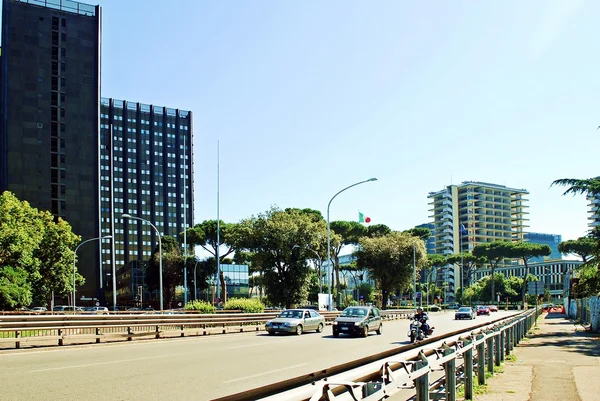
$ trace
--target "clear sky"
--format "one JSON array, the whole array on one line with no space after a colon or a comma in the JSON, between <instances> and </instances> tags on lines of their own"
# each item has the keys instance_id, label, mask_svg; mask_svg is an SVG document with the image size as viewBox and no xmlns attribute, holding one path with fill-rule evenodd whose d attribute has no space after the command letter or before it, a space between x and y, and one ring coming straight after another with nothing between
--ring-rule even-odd
<instances>
[{"instance_id":1,"label":"clear sky","mask_svg":"<svg viewBox=\"0 0 600 401\"><path fill-rule=\"evenodd\" d=\"M270 206L312 208L326 213L327 203L337 191L357 181L377 176L378 181L353 188L333 200L330 220L355 220L359 209L374 222L402 230L430 221L427 194L466 180L489 182L529 190L530 231L558 234L569 240L587 233L587 203L583 196L562 196L563 188L549 188L552 181L559 178L587 178L597 175L599 135L600 53L598 49L600 2L572 0L536 1L293 1L103 0L102 95L190 110L194 113L195 222L217 218L217 141L220 141L220 218L231 223L267 210Z\"/></svg>"}]
</instances>

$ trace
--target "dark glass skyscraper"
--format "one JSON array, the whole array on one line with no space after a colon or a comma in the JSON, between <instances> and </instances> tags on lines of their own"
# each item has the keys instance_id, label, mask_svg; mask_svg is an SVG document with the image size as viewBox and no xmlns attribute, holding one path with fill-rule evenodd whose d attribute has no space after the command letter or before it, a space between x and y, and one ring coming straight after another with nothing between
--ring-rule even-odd
<instances>
[{"instance_id":1,"label":"dark glass skyscraper","mask_svg":"<svg viewBox=\"0 0 600 401\"><path fill-rule=\"evenodd\" d=\"M99 145L100 53L101 19L100 7L64 0L2 0L2 54L0 58L0 191L8 190L39 209L51 211L55 216L64 218L71 224L74 232L87 239L99 236ZM93 241L78 251L80 272L87 278L84 293L95 292L94 268L99 260L99 242Z\"/></svg>"}]
</instances>

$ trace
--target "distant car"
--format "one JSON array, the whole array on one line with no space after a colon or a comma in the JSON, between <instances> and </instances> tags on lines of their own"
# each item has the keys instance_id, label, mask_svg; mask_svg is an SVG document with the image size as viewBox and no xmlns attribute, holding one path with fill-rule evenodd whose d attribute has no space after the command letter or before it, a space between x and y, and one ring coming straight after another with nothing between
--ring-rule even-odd
<instances>
[{"instance_id":1,"label":"distant car","mask_svg":"<svg viewBox=\"0 0 600 401\"><path fill-rule=\"evenodd\" d=\"M495 305L489 305L488 307L491 313L492 312L498 312L498 307Z\"/></svg>"},{"instance_id":2,"label":"distant car","mask_svg":"<svg viewBox=\"0 0 600 401\"><path fill-rule=\"evenodd\" d=\"M300 335L305 331L316 330L316 332L321 333L325 326L325 317L314 310L310 309L289 309L282 312L274 319L267 321L265 325L267 331L269 335L273 335L278 332L293 333Z\"/></svg>"},{"instance_id":3,"label":"distant car","mask_svg":"<svg viewBox=\"0 0 600 401\"><path fill-rule=\"evenodd\" d=\"M478 308L476 309L478 317L480 315L490 315L490 310L488 306L480 306L482 305L476 307Z\"/></svg>"},{"instance_id":4,"label":"distant car","mask_svg":"<svg viewBox=\"0 0 600 401\"><path fill-rule=\"evenodd\" d=\"M73 306L54 306L53 311L58 313L59 314L64 314L68 313L73 314ZM83 312L83 308L79 307L75 307L75 313L79 313Z\"/></svg>"},{"instance_id":5,"label":"distant car","mask_svg":"<svg viewBox=\"0 0 600 401\"><path fill-rule=\"evenodd\" d=\"M89 314L108 315L109 311L107 307L94 306L92 307L88 307L84 308L83 314Z\"/></svg>"},{"instance_id":6,"label":"distant car","mask_svg":"<svg viewBox=\"0 0 600 401\"><path fill-rule=\"evenodd\" d=\"M43 313L47 311L47 308L45 307L34 307L30 310L36 314Z\"/></svg>"},{"instance_id":7,"label":"distant car","mask_svg":"<svg viewBox=\"0 0 600 401\"><path fill-rule=\"evenodd\" d=\"M352 306L343 310L340 316L335 319L333 323L333 336L338 338L339 334L358 335L365 337L368 336L369 331L375 331L378 335L382 334L382 319L379 310L373 306Z\"/></svg>"},{"instance_id":8,"label":"distant car","mask_svg":"<svg viewBox=\"0 0 600 401\"><path fill-rule=\"evenodd\" d=\"M470 307L460 307L455 313L455 320L468 319L473 320L471 319L475 319L476 315L476 312Z\"/></svg>"},{"instance_id":9,"label":"distant car","mask_svg":"<svg viewBox=\"0 0 600 401\"><path fill-rule=\"evenodd\" d=\"M448 306L448 309L452 310L456 310L460 309L461 306L458 304L452 304Z\"/></svg>"}]
</instances>

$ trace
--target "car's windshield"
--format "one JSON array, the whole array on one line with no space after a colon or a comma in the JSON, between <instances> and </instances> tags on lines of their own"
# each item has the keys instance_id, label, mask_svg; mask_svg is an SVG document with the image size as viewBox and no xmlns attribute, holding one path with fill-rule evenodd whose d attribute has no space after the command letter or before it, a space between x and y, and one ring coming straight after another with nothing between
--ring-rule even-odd
<instances>
[{"instance_id":1,"label":"car's windshield","mask_svg":"<svg viewBox=\"0 0 600 401\"><path fill-rule=\"evenodd\" d=\"M467 307L462 307L460 308L459 308L458 312L470 312L471 310L471 308Z\"/></svg>"},{"instance_id":2,"label":"car's windshield","mask_svg":"<svg viewBox=\"0 0 600 401\"><path fill-rule=\"evenodd\" d=\"M298 319L302 318L302 311L300 310L287 310L283 312L277 317L284 318L293 318Z\"/></svg>"},{"instance_id":3,"label":"car's windshield","mask_svg":"<svg viewBox=\"0 0 600 401\"><path fill-rule=\"evenodd\" d=\"M367 315L367 310L363 308L347 308L342 312L341 316L350 317L363 317Z\"/></svg>"}]
</instances>

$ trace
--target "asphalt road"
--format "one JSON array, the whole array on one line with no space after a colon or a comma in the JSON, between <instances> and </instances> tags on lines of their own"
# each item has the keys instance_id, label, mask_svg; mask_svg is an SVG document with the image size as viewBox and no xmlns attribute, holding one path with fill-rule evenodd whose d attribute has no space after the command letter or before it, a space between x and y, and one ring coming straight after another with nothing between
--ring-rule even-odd
<instances>
[{"instance_id":1,"label":"asphalt road","mask_svg":"<svg viewBox=\"0 0 600 401\"><path fill-rule=\"evenodd\" d=\"M49 400L58 399L81 400L209 400L322 369L378 352L408 344L408 320L384 322L383 335L370 334L368 338L333 337L329 325L322 334L306 333L301 336L291 335L268 336L266 332L234 334L109 344L98 344L41 350L14 350L0 354L0 400ZM431 314L431 324L436 327L435 335L499 318L512 313L500 311L488 317L481 316L474 320L454 321L452 311Z\"/></svg>"}]
</instances>

